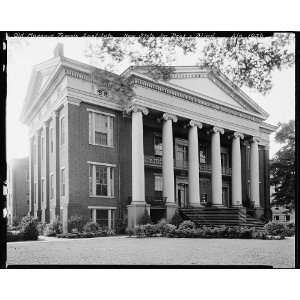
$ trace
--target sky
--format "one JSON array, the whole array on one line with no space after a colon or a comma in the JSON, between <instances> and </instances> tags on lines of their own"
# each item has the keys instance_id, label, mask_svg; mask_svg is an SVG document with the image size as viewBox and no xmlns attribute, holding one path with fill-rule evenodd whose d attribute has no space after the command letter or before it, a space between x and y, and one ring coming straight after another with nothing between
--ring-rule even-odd
<instances>
[{"instance_id":1,"label":"sky","mask_svg":"<svg viewBox=\"0 0 300 300\"><path fill-rule=\"evenodd\" d=\"M28 133L27 126L21 123L19 119L23 103L25 98L30 76L33 66L53 57L53 50L58 42L64 43L64 56L86 63L94 63L90 59L85 57L84 51L90 41L95 41L95 39L85 38L35 38L8 38L7 77L7 112L6 116L7 128L7 159L17 158L27 156L29 152ZM294 68L285 69L273 72L273 87L271 91L268 95L264 96L254 91L243 88L245 92L265 110L271 115L265 122L275 125L279 122L287 122L295 117L295 72ZM270 158L282 146L274 141L274 133L270 138ZM177 65L189 65L193 64L192 58L182 56L177 59ZM128 66L124 65L123 70Z\"/></svg>"}]
</instances>

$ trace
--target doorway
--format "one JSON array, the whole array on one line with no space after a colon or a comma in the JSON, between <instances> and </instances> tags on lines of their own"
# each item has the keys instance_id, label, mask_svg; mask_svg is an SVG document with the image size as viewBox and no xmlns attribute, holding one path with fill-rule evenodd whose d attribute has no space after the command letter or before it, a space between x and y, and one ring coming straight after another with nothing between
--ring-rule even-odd
<instances>
[{"instance_id":1,"label":"doorway","mask_svg":"<svg viewBox=\"0 0 300 300\"><path fill-rule=\"evenodd\" d=\"M187 178L176 178L176 201L179 208L183 208L188 206L188 182Z\"/></svg>"}]
</instances>

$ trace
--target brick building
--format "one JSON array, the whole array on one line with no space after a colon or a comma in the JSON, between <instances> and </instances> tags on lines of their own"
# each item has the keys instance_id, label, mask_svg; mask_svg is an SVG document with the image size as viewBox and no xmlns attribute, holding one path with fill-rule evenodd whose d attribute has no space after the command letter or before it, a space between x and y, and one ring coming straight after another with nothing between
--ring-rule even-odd
<instances>
[{"instance_id":1,"label":"brick building","mask_svg":"<svg viewBox=\"0 0 300 300\"><path fill-rule=\"evenodd\" d=\"M28 214L29 210L29 166L28 157L24 157L26 158L13 159L8 162L7 175L7 210L8 224L13 225L14 220L18 222L23 217Z\"/></svg>"},{"instance_id":2,"label":"brick building","mask_svg":"<svg viewBox=\"0 0 300 300\"><path fill-rule=\"evenodd\" d=\"M214 71L192 67L175 67L168 81L154 80L149 74L147 67L130 67L120 75L110 73L65 57L60 43L55 49L53 58L36 66L33 70L21 117L22 121L30 127L30 213L48 223L59 215L66 231L67 219L74 215L80 215L88 217L104 226L113 228L117 219L128 219L128 226L133 227L147 208L153 220L172 217L177 208L184 213L200 213L219 208L226 214L246 212L247 207L254 207L257 218L269 212L269 183L268 178L269 134L277 128L264 122L269 115L224 76ZM110 87L126 77L135 94L132 98L122 97Z\"/></svg>"}]
</instances>

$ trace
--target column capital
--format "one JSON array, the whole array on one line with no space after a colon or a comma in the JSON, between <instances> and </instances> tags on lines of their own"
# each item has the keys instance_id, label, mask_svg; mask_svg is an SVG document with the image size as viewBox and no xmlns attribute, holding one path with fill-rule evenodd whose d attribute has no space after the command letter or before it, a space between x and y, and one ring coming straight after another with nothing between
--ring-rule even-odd
<instances>
[{"instance_id":1,"label":"column capital","mask_svg":"<svg viewBox=\"0 0 300 300\"><path fill-rule=\"evenodd\" d=\"M259 143L260 142L260 138L256 136L252 136L250 139L250 142L253 143Z\"/></svg>"},{"instance_id":2,"label":"column capital","mask_svg":"<svg viewBox=\"0 0 300 300\"><path fill-rule=\"evenodd\" d=\"M244 134L243 134L239 132L234 132L232 136L235 138L245 139L244 138Z\"/></svg>"},{"instance_id":3,"label":"column capital","mask_svg":"<svg viewBox=\"0 0 300 300\"><path fill-rule=\"evenodd\" d=\"M125 109L125 110L127 113L134 112L141 112L145 115L148 115L149 113L149 112L148 108L145 107L140 105L134 104L132 104Z\"/></svg>"},{"instance_id":4,"label":"column capital","mask_svg":"<svg viewBox=\"0 0 300 300\"><path fill-rule=\"evenodd\" d=\"M200 122L194 120L190 120L189 123L190 126L193 127L195 126L199 128L200 130L203 126L204 125Z\"/></svg>"},{"instance_id":5,"label":"column capital","mask_svg":"<svg viewBox=\"0 0 300 300\"><path fill-rule=\"evenodd\" d=\"M176 115L171 114L167 113L164 113L162 118L167 121L168 120L170 120L174 122L175 123L176 123L178 119Z\"/></svg>"},{"instance_id":6,"label":"column capital","mask_svg":"<svg viewBox=\"0 0 300 300\"><path fill-rule=\"evenodd\" d=\"M216 126L215 125L212 129L212 132L215 133L219 132L220 134L224 134L224 129L220 127Z\"/></svg>"},{"instance_id":7,"label":"column capital","mask_svg":"<svg viewBox=\"0 0 300 300\"><path fill-rule=\"evenodd\" d=\"M53 120L54 119L59 117L59 111L58 110L54 110L51 115L52 115Z\"/></svg>"},{"instance_id":8,"label":"column capital","mask_svg":"<svg viewBox=\"0 0 300 300\"><path fill-rule=\"evenodd\" d=\"M43 121L43 124L44 128L48 128L49 126L50 119L49 119L45 121Z\"/></svg>"}]
</instances>

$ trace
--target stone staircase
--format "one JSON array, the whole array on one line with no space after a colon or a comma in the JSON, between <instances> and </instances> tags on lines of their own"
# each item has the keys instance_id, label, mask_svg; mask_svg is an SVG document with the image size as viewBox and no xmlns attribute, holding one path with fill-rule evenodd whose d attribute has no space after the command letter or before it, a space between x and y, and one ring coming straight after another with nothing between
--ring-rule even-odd
<instances>
[{"instance_id":1,"label":"stone staircase","mask_svg":"<svg viewBox=\"0 0 300 300\"><path fill-rule=\"evenodd\" d=\"M246 210L242 208L210 207L203 207L199 208L182 208L179 210L184 220L192 220L197 225L209 225L213 226L228 225L235 226L239 225L252 227L263 228L264 224L263 222L252 217L246 214Z\"/></svg>"}]
</instances>

